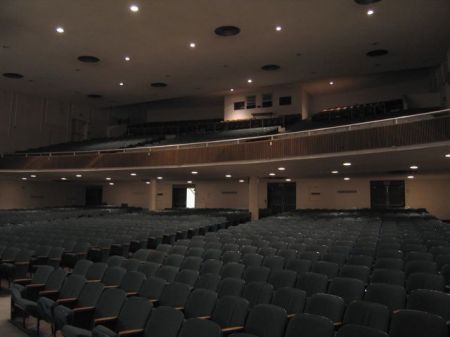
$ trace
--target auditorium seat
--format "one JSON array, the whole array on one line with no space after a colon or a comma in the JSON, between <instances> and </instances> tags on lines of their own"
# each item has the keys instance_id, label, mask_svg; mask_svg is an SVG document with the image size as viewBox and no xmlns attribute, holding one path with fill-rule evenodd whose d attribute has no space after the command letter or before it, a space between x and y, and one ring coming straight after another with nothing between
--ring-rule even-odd
<instances>
[{"instance_id":1,"label":"auditorium seat","mask_svg":"<svg viewBox=\"0 0 450 337\"><path fill-rule=\"evenodd\" d=\"M194 289L190 294L188 298L184 307L184 312L185 318L196 318L209 319L214 309L218 296L216 292L210 290L202 289Z\"/></svg>"},{"instance_id":2,"label":"auditorium seat","mask_svg":"<svg viewBox=\"0 0 450 337\"><path fill-rule=\"evenodd\" d=\"M221 274L222 279L229 278L236 278L241 279L243 275L245 269L245 265L244 264L231 262L231 263L225 263L222 269Z\"/></svg>"},{"instance_id":3,"label":"auditorium seat","mask_svg":"<svg viewBox=\"0 0 450 337\"><path fill-rule=\"evenodd\" d=\"M427 312L435 314L441 316L449 325L450 321L450 295L439 291L422 289L416 289L410 293L407 300L407 304L406 308L412 310L418 310Z\"/></svg>"},{"instance_id":4,"label":"auditorium seat","mask_svg":"<svg viewBox=\"0 0 450 337\"><path fill-rule=\"evenodd\" d=\"M330 294L320 293L312 295L308 302L305 313L323 316L331 320L333 324L337 326L341 325L345 309L345 304L344 299L338 296Z\"/></svg>"},{"instance_id":5,"label":"auditorium seat","mask_svg":"<svg viewBox=\"0 0 450 337\"><path fill-rule=\"evenodd\" d=\"M228 277L221 280L218 286L218 294L220 298L226 296L241 296L245 283L245 281L239 278L232 278Z\"/></svg>"},{"instance_id":6,"label":"auditorium seat","mask_svg":"<svg viewBox=\"0 0 450 337\"><path fill-rule=\"evenodd\" d=\"M178 336L181 337L221 337L222 333L219 325L211 321L204 320L200 319L192 318L184 322L181 328L181 330Z\"/></svg>"},{"instance_id":7,"label":"auditorium seat","mask_svg":"<svg viewBox=\"0 0 450 337\"><path fill-rule=\"evenodd\" d=\"M293 316L304 311L306 300L306 292L302 290L290 287L284 287L280 288L273 293L271 304L279 306L285 309L288 315L288 317Z\"/></svg>"},{"instance_id":8,"label":"auditorium seat","mask_svg":"<svg viewBox=\"0 0 450 337\"><path fill-rule=\"evenodd\" d=\"M193 287L197 280L199 276L199 272L194 270L184 269L186 270L180 270L177 274L174 281L177 282L186 284L191 287Z\"/></svg>"},{"instance_id":9,"label":"auditorium seat","mask_svg":"<svg viewBox=\"0 0 450 337\"><path fill-rule=\"evenodd\" d=\"M447 337L448 331L444 319L437 315L415 310L400 310L393 315L389 333L390 337Z\"/></svg>"},{"instance_id":10,"label":"auditorium seat","mask_svg":"<svg viewBox=\"0 0 450 337\"><path fill-rule=\"evenodd\" d=\"M387 306L391 312L401 309L405 308L406 302L406 292L405 288L400 286L380 283L371 283L367 288L366 292L364 296L364 300L377 303L382 304Z\"/></svg>"},{"instance_id":11,"label":"auditorium seat","mask_svg":"<svg viewBox=\"0 0 450 337\"><path fill-rule=\"evenodd\" d=\"M357 325L353 324L349 324L340 328L337 332L335 336L336 337L391 337L387 333L381 330L376 329L365 326Z\"/></svg>"},{"instance_id":12,"label":"auditorium seat","mask_svg":"<svg viewBox=\"0 0 450 337\"><path fill-rule=\"evenodd\" d=\"M334 337L334 326L333 322L324 316L308 314L299 314L294 317L290 319L285 332L285 337Z\"/></svg>"},{"instance_id":13,"label":"auditorium seat","mask_svg":"<svg viewBox=\"0 0 450 337\"><path fill-rule=\"evenodd\" d=\"M339 296L344 299L344 300L347 305L351 302L355 300L359 300L363 298L365 290L364 284L361 280L353 278L341 277L337 277L332 279L329 286L328 293Z\"/></svg>"},{"instance_id":14,"label":"auditorium seat","mask_svg":"<svg viewBox=\"0 0 450 337\"><path fill-rule=\"evenodd\" d=\"M417 272L409 275L406 281L406 289L408 293L416 289L427 289L431 290L444 291L445 287L445 281L442 275L426 273Z\"/></svg>"},{"instance_id":15,"label":"auditorium seat","mask_svg":"<svg viewBox=\"0 0 450 337\"><path fill-rule=\"evenodd\" d=\"M374 283L383 283L401 286L404 286L405 280L404 272L399 270L383 269L375 269L372 273L371 278L371 282Z\"/></svg>"},{"instance_id":16,"label":"auditorium seat","mask_svg":"<svg viewBox=\"0 0 450 337\"><path fill-rule=\"evenodd\" d=\"M159 305L172 307L177 309L181 309L183 308L190 293L191 289L188 285L182 283L174 282L166 285L164 288L158 301Z\"/></svg>"},{"instance_id":17,"label":"auditorium seat","mask_svg":"<svg viewBox=\"0 0 450 337\"><path fill-rule=\"evenodd\" d=\"M109 288L118 287L126 273L126 269L119 267L110 267L106 269L101 282L103 283L106 288Z\"/></svg>"},{"instance_id":18,"label":"auditorium seat","mask_svg":"<svg viewBox=\"0 0 450 337\"><path fill-rule=\"evenodd\" d=\"M144 297L150 300L150 302L155 302L159 301L159 299L165 286L166 286L167 282L163 279L155 277L150 277L145 280L142 283L137 295L141 297Z\"/></svg>"},{"instance_id":19,"label":"auditorium seat","mask_svg":"<svg viewBox=\"0 0 450 337\"><path fill-rule=\"evenodd\" d=\"M389 324L390 314L388 307L384 305L376 303L365 301L352 301L348 306L345 312L344 318L343 322L344 326L348 324L362 325L386 332Z\"/></svg>"},{"instance_id":20,"label":"auditorium seat","mask_svg":"<svg viewBox=\"0 0 450 337\"><path fill-rule=\"evenodd\" d=\"M308 297L313 295L317 293L324 293L327 291L328 283L328 277L325 275L311 272L307 272L299 275L297 280L296 287L297 288L305 291Z\"/></svg>"},{"instance_id":21,"label":"auditorium seat","mask_svg":"<svg viewBox=\"0 0 450 337\"><path fill-rule=\"evenodd\" d=\"M259 304L266 304L270 303L274 289L272 285L268 283L262 282L250 282L244 286L243 293L242 291L242 296L249 301L250 309Z\"/></svg>"}]
</instances>

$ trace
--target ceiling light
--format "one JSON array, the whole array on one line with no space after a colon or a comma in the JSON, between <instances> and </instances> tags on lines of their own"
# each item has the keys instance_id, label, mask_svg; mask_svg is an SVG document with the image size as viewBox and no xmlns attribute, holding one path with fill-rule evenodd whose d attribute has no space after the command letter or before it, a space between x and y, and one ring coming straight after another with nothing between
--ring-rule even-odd
<instances>
[{"instance_id":1,"label":"ceiling light","mask_svg":"<svg viewBox=\"0 0 450 337\"><path fill-rule=\"evenodd\" d=\"M199 173L196 171L192 171L191 174L196 175Z\"/></svg>"},{"instance_id":2,"label":"ceiling light","mask_svg":"<svg viewBox=\"0 0 450 337\"><path fill-rule=\"evenodd\" d=\"M376 12L372 9L370 9L367 11L367 15L370 16L374 14Z\"/></svg>"},{"instance_id":3,"label":"ceiling light","mask_svg":"<svg viewBox=\"0 0 450 337\"><path fill-rule=\"evenodd\" d=\"M333 174L337 174L340 172L336 170L334 170L330 172Z\"/></svg>"},{"instance_id":4,"label":"ceiling light","mask_svg":"<svg viewBox=\"0 0 450 337\"><path fill-rule=\"evenodd\" d=\"M344 177L345 182L346 181L349 181L351 179L348 177Z\"/></svg>"},{"instance_id":5,"label":"ceiling light","mask_svg":"<svg viewBox=\"0 0 450 337\"><path fill-rule=\"evenodd\" d=\"M81 178L83 176L80 174L76 174L77 179L78 178Z\"/></svg>"},{"instance_id":6,"label":"ceiling light","mask_svg":"<svg viewBox=\"0 0 450 337\"><path fill-rule=\"evenodd\" d=\"M139 7L136 5L132 5L128 8L133 12L137 12L139 11Z\"/></svg>"},{"instance_id":7,"label":"ceiling light","mask_svg":"<svg viewBox=\"0 0 450 337\"><path fill-rule=\"evenodd\" d=\"M109 181L112 179L109 177L107 177L106 180Z\"/></svg>"},{"instance_id":8,"label":"ceiling light","mask_svg":"<svg viewBox=\"0 0 450 337\"><path fill-rule=\"evenodd\" d=\"M63 177L59 179L62 179L60 180L66 181L68 179L64 177Z\"/></svg>"},{"instance_id":9,"label":"ceiling light","mask_svg":"<svg viewBox=\"0 0 450 337\"><path fill-rule=\"evenodd\" d=\"M244 183L246 181L244 179L240 179L239 182L240 183Z\"/></svg>"},{"instance_id":10,"label":"ceiling light","mask_svg":"<svg viewBox=\"0 0 450 337\"><path fill-rule=\"evenodd\" d=\"M130 176L137 176L137 174L135 173L130 173Z\"/></svg>"},{"instance_id":11,"label":"ceiling light","mask_svg":"<svg viewBox=\"0 0 450 337\"><path fill-rule=\"evenodd\" d=\"M344 161L343 166L348 167L349 167L353 164L349 162L345 162Z\"/></svg>"},{"instance_id":12,"label":"ceiling light","mask_svg":"<svg viewBox=\"0 0 450 337\"><path fill-rule=\"evenodd\" d=\"M110 186L114 186L114 182L110 182L109 184Z\"/></svg>"},{"instance_id":13,"label":"ceiling light","mask_svg":"<svg viewBox=\"0 0 450 337\"><path fill-rule=\"evenodd\" d=\"M230 92L234 92L234 88L230 88Z\"/></svg>"},{"instance_id":14,"label":"ceiling light","mask_svg":"<svg viewBox=\"0 0 450 337\"><path fill-rule=\"evenodd\" d=\"M407 176L408 179L414 179L414 176L412 175Z\"/></svg>"},{"instance_id":15,"label":"ceiling light","mask_svg":"<svg viewBox=\"0 0 450 337\"><path fill-rule=\"evenodd\" d=\"M157 177L158 180L162 180L164 178L160 176Z\"/></svg>"},{"instance_id":16,"label":"ceiling light","mask_svg":"<svg viewBox=\"0 0 450 337\"><path fill-rule=\"evenodd\" d=\"M148 181L144 182L148 185L150 185L150 181Z\"/></svg>"},{"instance_id":17,"label":"ceiling light","mask_svg":"<svg viewBox=\"0 0 450 337\"><path fill-rule=\"evenodd\" d=\"M290 178L286 178L285 181L287 182L291 182L291 179Z\"/></svg>"},{"instance_id":18,"label":"ceiling light","mask_svg":"<svg viewBox=\"0 0 450 337\"><path fill-rule=\"evenodd\" d=\"M189 46L191 47L189 48L195 48L196 46L196 44L192 42L191 42Z\"/></svg>"},{"instance_id":19,"label":"ceiling light","mask_svg":"<svg viewBox=\"0 0 450 337\"><path fill-rule=\"evenodd\" d=\"M270 174L269 172L269 176L275 176L276 174L271 172Z\"/></svg>"},{"instance_id":20,"label":"ceiling light","mask_svg":"<svg viewBox=\"0 0 450 337\"><path fill-rule=\"evenodd\" d=\"M282 29L282 27L280 26L276 26L275 30L276 28L276 31L281 31Z\"/></svg>"},{"instance_id":21,"label":"ceiling light","mask_svg":"<svg viewBox=\"0 0 450 337\"><path fill-rule=\"evenodd\" d=\"M283 167L279 167L278 170L281 171L285 171L285 168Z\"/></svg>"},{"instance_id":22,"label":"ceiling light","mask_svg":"<svg viewBox=\"0 0 450 337\"><path fill-rule=\"evenodd\" d=\"M331 85L334 85L334 81L330 81L329 84L329 85L333 86Z\"/></svg>"},{"instance_id":23,"label":"ceiling light","mask_svg":"<svg viewBox=\"0 0 450 337\"><path fill-rule=\"evenodd\" d=\"M186 184L192 184L192 181L190 180L186 182L188 183Z\"/></svg>"},{"instance_id":24,"label":"ceiling light","mask_svg":"<svg viewBox=\"0 0 450 337\"><path fill-rule=\"evenodd\" d=\"M120 86L124 86L124 82L120 82L119 85Z\"/></svg>"},{"instance_id":25,"label":"ceiling light","mask_svg":"<svg viewBox=\"0 0 450 337\"><path fill-rule=\"evenodd\" d=\"M248 79L247 81L248 83L252 83L254 81L252 79Z\"/></svg>"},{"instance_id":26,"label":"ceiling light","mask_svg":"<svg viewBox=\"0 0 450 337\"><path fill-rule=\"evenodd\" d=\"M411 168L409 169L413 170L417 170L419 167L415 165L413 165L409 167Z\"/></svg>"},{"instance_id":27,"label":"ceiling light","mask_svg":"<svg viewBox=\"0 0 450 337\"><path fill-rule=\"evenodd\" d=\"M125 56L124 60L125 58L125 62L126 60L127 62L131 60L132 59L128 56Z\"/></svg>"},{"instance_id":28,"label":"ceiling light","mask_svg":"<svg viewBox=\"0 0 450 337\"><path fill-rule=\"evenodd\" d=\"M33 174L31 174L30 177L32 178L36 178L37 176Z\"/></svg>"},{"instance_id":29,"label":"ceiling light","mask_svg":"<svg viewBox=\"0 0 450 337\"><path fill-rule=\"evenodd\" d=\"M64 28L59 26L59 27L56 28L56 32L61 34L64 33Z\"/></svg>"},{"instance_id":30,"label":"ceiling light","mask_svg":"<svg viewBox=\"0 0 450 337\"><path fill-rule=\"evenodd\" d=\"M21 180L25 181L29 179L25 177L23 177L22 176Z\"/></svg>"},{"instance_id":31,"label":"ceiling light","mask_svg":"<svg viewBox=\"0 0 450 337\"><path fill-rule=\"evenodd\" d=\"M225 176L226 178L230 178L233 176L230 174L226 174Z\"/></svg>"},{"instance_id":32,"label":"ceiling light","mask_svg":"<svg viewBox=\"0 0 450 337\"><path fill-rule=\"evenodd\" d=\"M450 154L446 154L445 156L446 158L450 158Z\"/></svg>"}]
</instances>

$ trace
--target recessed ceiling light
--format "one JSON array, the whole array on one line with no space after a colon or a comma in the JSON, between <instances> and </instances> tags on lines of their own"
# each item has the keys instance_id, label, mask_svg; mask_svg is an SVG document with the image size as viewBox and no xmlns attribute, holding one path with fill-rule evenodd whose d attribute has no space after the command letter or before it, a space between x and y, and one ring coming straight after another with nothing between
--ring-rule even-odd
<instances>
[{"instance_id":1,"label":"recessed ceiling light","mask_svg":"<svg viewBox=\"0 0 450 337\"><path fill-rule=\"evenodd\" d=\"M164 178L160 176L157 177L158 180L162 180Z\"/></svg>"},{"instance_id":2,"label":"recessed ceiling light","mask_svg":"<svg viewBox=\"0 0 450 337\"><path fill-rule=\"evenodd\" d=\"M124 58L126 62L127 60L127 62L131 60L132 59L128 56L125 56Z\"/></svg>"},{"instance_id":3,"label":"recessed ceiling light","mask_svg":"<svg viewBox=\"0 0 450 337\"><path fill-rule=\"evenodd\" d=\"M64 181L68 179L64 177L61 177L63 178L59 178Z\"/></svg>"},{"instance_id":4,"label":"recessed ceiling light","mask_svg":"<svg viewBox=\"0 0 450 337\"><path fill-rule=\"evenodd\" d=\"M272 172L268 174L270 175L268 176L275 176L276 174Z\"/></svg>"},{"instance_id":5,"label":"recessed ceiling light","mask_svg":"<svg viewBox=\"0 0 450 337\"><path fill-rule=\"evenodd\" d=\"M285 181L287 182L291 182L291 179L290 178L286 178Z\"/></svg>"},{"instance_id":6,"label":"recessed ceiling light","mask_svg":"<svg viewBox=\"0 0 450 337\"><path fill-rule=\"evenodd\" d=\"M369 16L372 16L375 12L373 9L369 9L367 12L368 17Z\"/></svg>"},{"instance_id":7,"label":"recessed ceiling light","mask_svg":"<svg viewBox=\"0 0 450 337\"><path fill-rule=\"evenodd\" d=\"M246 181L244 179L240 179L239 182L240 183L244 183Z\"/></svg>"},{"instance_id":8,"label":"recessed ceiling light","mask_svg":"<svg viewBox=\"0 0 450 337\"><path fill-rule=\"evenodd\" d=\"M330 85L334 85L334 81L330 81L329 84Z\"/></svg>"},{"instance_id":9,"label":"recessed ceiling light","mask_svg":"<svg viewBox=\"0 0 450 337\"><path fill-rule=\"evenodd\" d=\"M59 26L59 27L56 28L56 32L61 34L64 33L64 28Z\"/></svg>"},{"instance_id":10,"label":"recessed ceiling light","mask_svg":"<svg viewBox=\"0 0 450 337\"><path fill-rule=\"evenodd\" d=\"M119 82L119 86L124 86L124 82Z\"/></svg>"},{"instance_id":11,"label":"recessed ceiling light","mask_svg":"<svg viewBox=\"0 0 450 337\"><path fill-rule=\"evenodd\" d=\"M189 184L192 184L192 181L190 180L186 182Z\"/></svg>"},{"instance_id":12,"label":"recessed ceiling light","mask_svg":"<svg viewBox=\"0 0 450 337\"><path fill-rule=\"evenodd\" d=\"M111 186L114 186L114 182L109 182L110 187Z\"/></svg>"},{"instance_id":13,"label":"recessed ceiling light","mask_svg":"<svg viewBox=\"0 0 450 337\"><path fill-rule=\"evenodd\" d=\"M407 176L408 179L414 179L414 176L412 175Z\"/></svg>"},{"instance_id":14,"label":"recessed ceiling light","mask_svg":"<svg viewBox=\"0 0 450 337\"><path fill-rule=\"evenodd\" d=\"M106 180L109 181L112 179L110 177L106 177Z\"/></svg>"},{"instance_id":15,"label":"recessed ceiling light","mask_svg":"<svg viewBox=\"0 0 450 337\"><path fill-rule=\"evenodd\" d=\"M31 174L30 177L32 178L36 178L37 176L33 174Z\"/></svg>"},{"instance_id":16,"label":"recessed ceiling light","mask_svg":"<svg viewBox=\"0 0 450 337\"><path fill-rule=\"evenodd\" d=\"M346 181L349 181L351 179L348 177L344 177L345 182Z\"/></svg>"},{"instance_id":17,"label":"recessed ceiling light","mask_svg":"<svg viewBox=\"0 0 450 337\"><path fill-rule=\"evenodd\" d=\"M150 181L148 181L144 182L148 185L150 185Z\"/></svg>"},{"instance_id":18,"label":"recessed ceiling light","mask_svg":"<svg viewBox=\"0 0 450 337\"><path fill-rule=\"evenodd\" d=\"M275 27L276 31L281 31L282 29L282 27L281 26L277 26Z\"/></svg>"},{"instance_id":19,"label":"recessed ceiling light","mask_svg":"<svg viewBox=\"0 0 450 337\"><path fill-rule=\"evenodd\" d=\"M230 92L234 92L234 88L230 88Z\"/></svg>"},{"instance_id":20,"label":"recessed ceiling light","mask_svg":"<svg viewBox=\"0 0 450 337\"><path fill-rule=\"evenodd\" d=\"M130 176L137 176L137 174L135 173L130 173Z\"/></svg>"},{"instance_id":21,"label":"recessed ceiling light","mask_svg":"<svg viewBox=\"0 0 450 337\"><path fill-rule=\"evenodd\" d=\"M336 170L334 170L330 172L333 174L337 174L340 172Z\"/></svg>"},{"instance_id":22,"label":"recessed ceiling light","mask_svg":"<svg viewBox=\"0 0 450 337\"><path fill-rule=\"evenodd\" d=\"M252 83L254 81L252 79L248 79L247 81L248 83Z\"/></svg>"},{"instance_id":23,"label":"recessed ceiling light","mask_svg":"<svg viewBox=\"0 0 450 337\"><path fill-rule=\"evenodd\" d=\"M25 181L29 179L25 177L23 177L22 176L21 180Z\"/></svg>"},{"instance_id":24,"label":"recessed ceiling light","mask_svg":"<svg viewBox=\"0 0 450 337\"><path fill-rule=\"evenodd\" d=\"M278 170L281 171L285 171L286 170L285 167L278 167Z\"/></svg>"},{"instance_id":25,"label":"recessed ceiling light","mask_svg":"<svg viewBox=\"0 0 450 337\"><path fill-rule=\"evenodd\" d=\"M445 156L446 158L450 158L450 154L446 154Z\"/></svg>"},{"instance_id":26,"label":"recessed ceiling light","mask_svg":"<svg viewBox=\"0 0 450 337\"><path fill-rule=\"evenodd\" d=\"M192 171L191 174L196 175L198 174L198 171Z\"/></svg>"},{"instance_id":27,"label":"recessed ceiling light","mask_svg":"<svg viewBox=\"0 0 450 337\"><path fill-rule=\"evenodd\" d=\"M196 47L196 43L192 42L189 44L190 48L195 48Z\"/></svg>"},{"instance_id":28,"label":"recessed ceiling light","mask_svg":"<svg viewBox=\"0 0 450 337\"><path fill-rule=\"evenodd\" d=\"M345 162L344 161L343 166L348 167L352 165L353 164L349 162Z\"/></svg>"},{"instance_id":29,"label":"recessed ceiling light","mask_svg":"<svg viewBox=\"0 0 450 337\"><path fill-rule=\"evenodd\" d=\"M78 178L81 178L83 176L80 174L76 174L77 179Z\"/></svg>"},{"instance_id":30,"label":"recessed ceiling light","mask_svg":"<svg viewBox=\"0 0 450 337\"><path fill-rule=\"evenodd\" d=\"M409 167L411 168L409 169L413 170L417 170L419 167L417 165L413 165Z\"/></svg>"},{"instance_id":31,"label":"recessed ceiling light","mask_svg":"<svg viewBox=\"0 0 450 337\"><path fill-rule=\"evenodd\" d=\"M136 5L132 5L129 7L130 11L134 12L138 12L139 11L139 7Z\"/></svg>"},{"instance_id":32,"label":"recessed ceiling light","mask_svg":"<svg viewBox=\"0 0 450 337\"><path fill-rule=\"evenodd\" d=\"M226 174L225 176L226 178L230 178L233 176L230 174Z\"/></svg>"}]
</instances>

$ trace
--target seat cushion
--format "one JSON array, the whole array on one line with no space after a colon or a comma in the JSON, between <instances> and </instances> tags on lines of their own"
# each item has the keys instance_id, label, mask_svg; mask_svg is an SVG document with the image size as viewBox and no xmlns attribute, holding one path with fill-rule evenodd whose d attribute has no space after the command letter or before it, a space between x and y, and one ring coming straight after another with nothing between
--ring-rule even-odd
<instances>
[{"instance_id":1,"label":"seat cushion","mask_svg":"<svg viewBox=\"0 0 450 337\"><path fill-rule=\"evenodd\" d=\"M53 320L53 308L57 305L56 302L51 299L44 297L42 297L38 299L37 304L37 308L39 315L39 317L48 322L52 322Z\"/></svg>"},{"instance_id":2,"label":"seat cushion","mask_svg":"<svg viewBox=\"0 0 450 337\"><path fill-rule=\"evenodd\" d=\"M90 337L92 336L91 331L80 328L74 326L68 325L67 325L63 327L62 331L64 336L67 337Z\"/></svg>"}]
</instances>

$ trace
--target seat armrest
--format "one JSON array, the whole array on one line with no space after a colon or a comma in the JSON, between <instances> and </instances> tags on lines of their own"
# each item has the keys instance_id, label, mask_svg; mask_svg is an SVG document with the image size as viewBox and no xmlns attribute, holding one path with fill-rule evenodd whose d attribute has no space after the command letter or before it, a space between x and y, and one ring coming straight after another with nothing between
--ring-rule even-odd
<instances>
[{"instance_id":1,"label":"seat armrest","mask_svg":"<svg viewBox=\"0 0 450 337\"><path fill-rule=\"evenodd\" d=\"M290 319L296 316L296 313L292 313L294 314L288 314L287 318L288 316L288 319Z\"/></svg>"},{"instance_id":2,"label":"seat armrest","mask_svg":"<svg viewBox=\"0 0 450 337\"><path fill-rule=\"evenodd\" d=\"M118 285L105 285L104 288L106 289L113 288L117 288L120 286Z\"/></svg>"},{"instance_id":3,"label":"seat armrest","mask_svg":"<svg viewBox=\"0 0 450 337\"><path fill-rule=\"evenodd\" d=\"M335 327L336 328L340 327L343 323L344 322L335 322L333 323Z\"/></svg>"},{"instance_id":4,"label":"seat armrest","mask_svg":"<svg viewBox=\"0 0 450 337\"><path fill-rule=\"evenodd\" d=\"M181 307L175 307L176 310L183 311L184 310L184 306L179 306Z\"/></svg>"},{"instance_id":5,"label":"seat armrest","mask_svg":"<svg viewBox=\"0 0 450 337\"><path fill-rule=\"evenodd\" d=\"M29 284L25 286L28 288L34 288L38 289L36 288L41 288L45 287L45 284Z\"/></svg>"},{"instance_id":6,"label":"seat armrest","mask_svg":"<svg viewBox=\"0 0 450 337\"><path fill-rule=\"evenodd\" d=\"M126 330L118 332L119 337L120 336L124 336L139 335L143 333L144 331L144 329L129 329L131 330Z\"/></svg>"},{"instance_id":7,"label":"seat armrest","mask_svg":"<svg viewBox=\"0 0 450 337\"><path fill-rule=\"evenodd\" d=\"M22 285L26 285L30 283L31 281L31 279L29 278L23 278L21 279L17 279L13 280L13 283L21 284Z\"/></svg>"},{"instance_id":8,"label":"seat armrest","mask_svg":"<svg viewBox=\"0 0 450 337\"><path fill-rule=\"evenodd\" d=\"M49 260L54 261L61 261L61 258L52 257L54 258L49 258Z\"/></svg>"},{"instance_id":9,"label":"seat armrest","mask_svg":"<svg viewBox=\"0 0 450 337\"><path fill-rule=\"evenodd\" d=\"M0 260L0 263L3 263L1 264L6 263L13 263L16 261L12 260L2 260L1 262Z\"/></svg>"},{"instance_id":10,"label":"seat armrest","mask_svg":"<svg viewBox=\"0 0 450 337\"><path fill-rule=\"evenodd\" d=\"M31 263L28 261L18 261L20 262L16 262L13 264L18 265L27 265Z\"/></svg>"},{"instance_id":11,"label":"seat armrest","mask_svg":"<svg viewBox=\"0 0 450 337\"><path fill-rule=\"evenodd\" d=\"M89 306L84 306L86 307L82 307L74 308L73 311L76 312L83 312L94 311L95 309L95 307Z\"/></svg>"},{"instance_id":12,"label":"seat armrest","mask_svg":"<svg viewBox=\"0 0 450 337\"><path fill-rule=\"evenodd\" d=\"M197 319L208 320L212 317L209 315L205 316L202 316L196 317Z\"/></svg>"},{"instance_id":13,"label":"seat armrest","mask_svg":"<svg viewBox=\"0 0 450 337\"><path fill-rule=\"evenodd\" d=\"M44 291L40 291L39 294L41 296L49 295L53 295L58 294L59 291L57 290L42 290Z\"/></svg>"},{"instance_id":14,"label":"seat armrest","mask_svg":"<svg viewBox=\"0 0 450 337\"><path fill-rule=\"evenodd\" d=\"M139 292L127 292L127 296L136 296L138 293Z\"/></svg>"},{"instance_id":15,"label":"seat armrest","mask_svg":"<svg viewBox=\"0 0 450 337\"><path fill-rule=\"evenodd\" d=\"M97 283L101 282L101 280L86 280L86 283Z\"/></svg>"},{"instance_id":16,"label":"seat armrest","mask_svg":"<svg viewBox=\"0 0 450 337\"><path fill-rule=\"evenodd\" d=\"M77 298L61 298L55 301L59 304L64 304L71 303L77 301Z\"/></svg>"},{"instance_id":17,"label":"seat armrest","mask_svg":"<svg viewBox=\"0 0 450 337\"><path fill-rule=\"evenodd\" d=\"M101 324L106 322L106 323L114 321L119 317L115 316L110 316L108 317L103 317L95 319L94 322L95 325Z\"/></svg>"},{"instance_id":18,"label":"seat armrest","mask_svg":"<svg viewBox=\"0 0 450 337\"><path fill-rule=\"evenodd\" d=\"M222 332L236 332L241 331L245 328L242 326L236 326L234 327L222 328Z\"/></svg>"}]
</instances>

